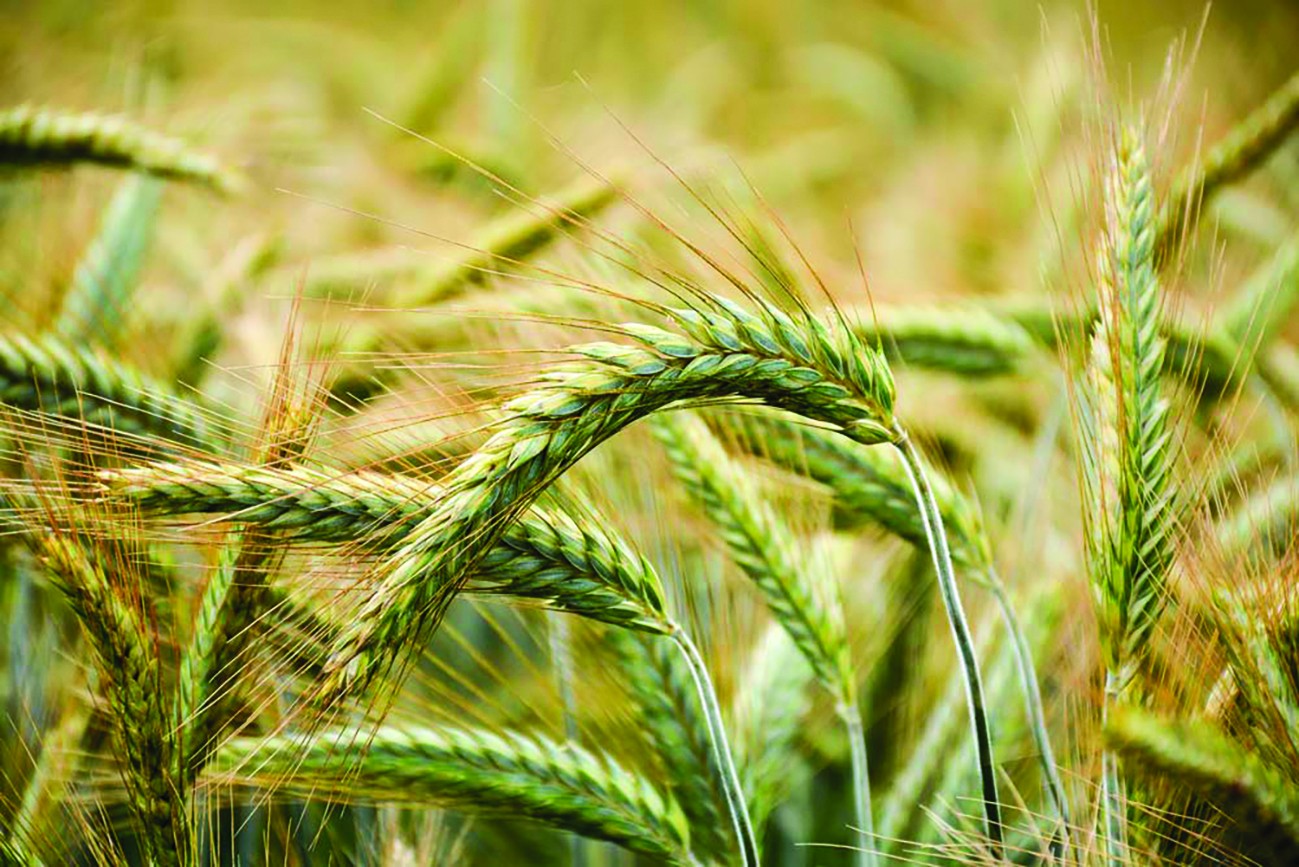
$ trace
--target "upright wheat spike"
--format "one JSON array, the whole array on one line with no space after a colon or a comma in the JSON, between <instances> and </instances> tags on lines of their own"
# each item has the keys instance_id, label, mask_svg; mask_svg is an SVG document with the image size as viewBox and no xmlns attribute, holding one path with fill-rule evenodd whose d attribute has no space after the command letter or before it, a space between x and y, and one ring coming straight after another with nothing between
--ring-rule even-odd
<instances>
[{"instance_id":1,"label":"upright wheat spike","mask_svg":"<svg viewBox=\"0 0 1299 867\"><path fill-rule=\"evenodd\" d=\"M94 351L68 344L51 336L32 339L18 334L0 335L0 404L77 419L131 433L164 434L190 446L208 441L208 426L200 409L171 390Z\"/></svg>"},{"instance_id":2,"label":"upright wheat spike","mask_svg":"<svg viewBox=\"0 0 1299 867\"><path fill-rule=\"evenodd\" d=\"M0 166L52 165L61 166L82 162L139 170L163 177L195 182L223 192L236 191L246 184L241 176L223 166L215 159L192 149L182 141L153 131L120 117L89 112L81 113L26 105L0 111Z\"/></svg>"},{"instance_id":3,"label":"upright wheat spike","mask_svg":"<svg viewBox=\"0 0 1299 867\"><path fill-rule=\"evenodd\" d=\"M249 776L268 785L306 793L334 792L344 778L345 792L384 801L444 804L471 811L525 817L559 828L617 844L671 864L693 863L686 823L678 804L646 783L643 776L574 745L555 743L538 736L468 729L387 727L375 731L358 751L355 729L327 731L304 737L240 738L225 744L212 769Z\"/></svg>"},{"instance_id":4,"label":"upright wheat spike","mask_svg":"<svg viewBox=\"0 0 1299 867\"><path fill-rule=\"evenodd\" d=\"M1100 309L1083 396L1079 404L1087 549L1106 665L1106 714L1122 699L1164 604L1164 579L1172 556L1173 517L1170 486L1171 455L1167 400L1162 396L1160 378L1165 343L1160 334L1161 299L1154 266L1155 225L1150 176L1143 149L1135 133L1127 131L1118 144L1108 186L1107 223L1098 263ZM1123 864L1126 857L1123 798L1113 754L1106 753L1104 775L1104 839L1111 864Z\"/></svg>"},{"instance_id":5,"label":"upright wheat spike","mask_svg":"<svg viewBox=\"0 0 1299 867\"><path fill-rule=\"evenodd\" d=\"M1295 74L1252 113L1238 124L1196 164L1179 176L1153 230L1156 262L1162 264L1183 240L1205 205L1219 189L1248 174L1269 157L1299 124L1299 74Z\"/></svg>"},{"instance_id":6,"label":"upright wheat spike","mask_svg":"<svg viewBox=\"0 0 1299 867\"><path fill-rule=\"evenodd\" d=\"M864 731L858 706L855 670L852 666L837 588L818 587L800 567L797 540L728 457L721 445L700 420L680 414L662 414L651 420L654 431L670 457L674 474L720 530L731 556L762 594L770 610L800 650L823 686L832 694L847 731L852 756L856 827L868 838L860 851L860 863L868 867L873 863L874 840Z\"/></svg>"}]
</instances>

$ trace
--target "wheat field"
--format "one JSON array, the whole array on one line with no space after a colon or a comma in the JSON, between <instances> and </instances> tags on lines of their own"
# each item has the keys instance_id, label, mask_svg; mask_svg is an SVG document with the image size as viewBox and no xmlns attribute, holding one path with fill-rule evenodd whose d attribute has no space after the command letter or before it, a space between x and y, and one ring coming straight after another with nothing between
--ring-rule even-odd
<instances>
[{"instance_id":1,"label":"wheat field","mask_svg":"<svg viewBox=\"0 0 1299 867\"><path fill-rule=\"evenodd\" d=\"M437 3L52 0L0 9L0 699L0 865L203 867L474 865L869 867L896 865L1279 865L1299 863L1299 324L1299 77L1292 51L1299 13L1284 2L865 2L501 0Z\"/></svg>"}]
</instances>

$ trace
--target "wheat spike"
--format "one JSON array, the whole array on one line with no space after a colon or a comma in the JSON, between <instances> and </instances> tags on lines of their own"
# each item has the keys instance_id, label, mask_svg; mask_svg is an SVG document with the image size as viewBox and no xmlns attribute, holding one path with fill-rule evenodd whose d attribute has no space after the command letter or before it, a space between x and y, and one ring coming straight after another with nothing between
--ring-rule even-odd
<instances>
[{"instance_id":1,"label":"wheat spike","mask_svg":"<svg viewBox=\"0 0 1299 867\"><path fill-rule=\"evenodd\" d=\"M0 165L18 166L35 165L62 166L82 162L139 170L163 177L194 182L224 192L237 191L245 185L244 179L209 156L192 149L182 141L156 132L121 117L90 112L76 113L58 109L25 105L0 111Z\"/></svg>"},{"instance_id":2,"label":"wheat spike","mask_svg":"<svg viewBox=\"0 0 1299 867\"><path fill-rule=\"evenodd\" d=\"M17 408L73 418L131 433L163 434L189 445L206 443L210 434L202 410L170 389L95 351L72 346L50 335L34 339L17 334L0 335L0 402Z\"/></svg>"},{"instance_id":3,"label":"wheat spike","mask_svg":"<svg viewBox=\"0 0 1299 867\"><path fill-rule=\"evenodd\" d=\"M340 779L346 779L347 794L382 800L444 804L477 812L523 816L560 829L608 841L670 863L690 863L690 840L684 815L673 799L653 789L641 775L574 745L554 743L538 736L467 729L398 728L389 725L366 737L351 729L323 732L304 738L292 737L234 739L226 744L215 760L213 770L249 775L261 783L308 793L327 794L336 790Z\"/></svg>"},{"instance_id":4,"label":"wheat spike","mask_svg":"<svg viewBox=\"0 0 1299 867\"><path fill-rule=\"evenodd\" d=\"M1172 555L1173 516L1169 482L1171 458L1168 404L1161 391L1160 372L1163 365L1165 342L1160 333L1161 298L1155 273L1153 193L1144 151L1134 132L1125 132L1117 149L1107 189L1107 222L1098 264L1100 307L1085 389L1079 408L1083 447L1082 457L1088 565L1099 615L1101 642L1106 664L1106 709L1112 709L1123 695L1163 607L1165 574ZM1121 785L1113 754L1106 753L1104 773L1104 837L1108 859L1116 865L1126 858L1126 833Z\"/></svg>"},{"instance_id":5,"label":"wheat spike","mask_svg":"<svg viewBox=\"0 0 1299 867\"><path fill-rule=\"evenodd\" d=\"M398 659L404 649L435 628L450 601L511 520L584 454L635 420L684 400L705 400L740 395L760 399L841 427L846 435L869 443L891 440L892 380L883 361L848 332L828 327L807 316L800 322L768 305L759 305L757 315L718 299L716 311L680 310L672 314L686 335L640 325L623 326L644 348L603 342L574 348L588 362L551 375L544 386L505 404L510 421L446 478L446 492L434 510L383 565L375 589L339 646L318 699L328 705L360 694Z\"/></svg>"}]
</instances>

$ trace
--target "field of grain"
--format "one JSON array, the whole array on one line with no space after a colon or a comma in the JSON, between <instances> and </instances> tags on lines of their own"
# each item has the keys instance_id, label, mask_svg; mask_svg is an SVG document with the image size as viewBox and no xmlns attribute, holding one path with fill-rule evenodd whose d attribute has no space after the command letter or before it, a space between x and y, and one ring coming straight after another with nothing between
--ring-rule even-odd
<instances>
[{"instance_id":1,"label":"field of grain","mask_svg":"<svg viewBox=\"0 0 1299 867\"><path fill-rule=\"evenodd\" d=\"M1279 865L1299 863L1299 87L1294 54L1299 11L1287 3L757 0L385 2L0 2L0 865L210 867L473 865L876 867L891 865Z\"/></svg>"}]
</instances>

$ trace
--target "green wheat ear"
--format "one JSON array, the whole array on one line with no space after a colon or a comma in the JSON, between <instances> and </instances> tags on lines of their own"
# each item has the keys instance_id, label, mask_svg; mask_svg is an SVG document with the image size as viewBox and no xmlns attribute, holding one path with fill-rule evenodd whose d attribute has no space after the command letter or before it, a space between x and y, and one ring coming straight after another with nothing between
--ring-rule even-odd
<instances>
[{"instance_id":1,"label":"green wheat ear","mask_svg":"<svg viewBox=\"0 0 1299 867\"><path fill-rule=\"evenodd\" d=\"M657 791L639 774L572 744L555 743L537 735L467 729L401 728L389 725L369 734L350 729L323 732L307 737L246 738L229 741L213 763L213 772L225 771L236 777L246 774L264 785L304 794L346 794L350 788L363 797L377 801L440 804L475 812L525 817L552 827L607 841L671 864L692 863L689 833L684 815L674 799Z\"/></svg>"},{"instance_id":2,"label":"green wheat ear","mask_svg":"<svg viewBox=\"0 0 1299 867\"><path fill-rule=\"evenodd\" d=\"M1195 791L1237 823L1240 830L1250 836L1253 845L1272 854L1275 864L1299 863L1299 787L1205 720L1163 721L1148 713L1124 707L1107 722L1105 735L1108 745L1126 759L1126 767L1145 777L1163 780L1185 790Z\"/></svg>"},{"instance_id":3,"label":"green wheat ear","mask_svg":"<svg viewBox=\"0 0 1299 867\"><path fill-rule=\"evenodd\" d=\"M634 421L679 403L742 396L761 400L839 427L845 435L863 442L892 442L893 381L884 360L843 327L826 325L806 314L797 319L772 306L756 302L754 312L722 299L711 299L709 308L672 311L684 334L632 323L621 329L641 345L594 343L572 350L582 360L549 375L539 388L510 401L503 407L508 419L494 435L445 479L445 492L437 507L382 566L371 594L338 648L318 700L327 705L358 697L440 621L449 603L508 524L581 457Z\"/></svg>"},{"instance_id":4,"label":"green wheat ear","mask_svg":"<svg viewBox=\"0 0 1299 867\"><path fill-rule=\"evenodd\" d=\"M1122 700L1165 604L1164 584L1173 553L1174 517L1171 480L1171 433L1160 378L1166 345L1160 330L1162 300L1155 270L1156 229L1149 167L1137 134L1127 130L1119 142L1107 188L1107 223L1098 260L1100 308L1085 385L1078 409L1081 430L1086 546L1106 668L1105 710L1108 714ZM1106 753L1104 771L1103 834L1110 863L1121 863L1126 857L1126 823L1121 782L1113 754Z\"/></svg>"},{"instance_id":5,"label":"green wheat ear","mask_svg":"<svg viewBox=\"0 0 1299 867\"><path fill-rule=\"evenodd\" d=\"M1166 346L1158 325L1163 307L1153 259L1153 193L1144 151L1133 133L1126 133L1119 148L1109 187L1110 220L1100 253L1100 314L1093 337L1086 392L1080 411L1084 437L1084 487L1088 500L1087 547L1101 621L1101 637L1108 669L1121 689L1149 639L1163 605L1165 573L1171 560L1174 522L1171 506L1171 434L1168 421L1168 405L1159 378Z\"/></svg>"},{"instance_id":6,"label":"green wheat ear","mask_svg":"<svg viewBox=\"0 0 1299 867\"><path fill-rule=\"evenodd\" d=\"M156 132L120 117L89 112L77 113L51 108L21 106L0 112L0 166L65 166L82 162L137 170L167 178L194 182L222 192L235 192L247 185L245 179L210 156L193 149L180 140Z\"/></svg>"},{"instance_id":7,"label":"green wheat ear","mask_svg":"<svg viewBox=\"0 0 1299 867\"><path fill-rule=\"evenodd\" d=\"M71 418L133 434L159 434L189 445L202 445L210 440L209 426L200 408L167 386L151 380L103 354L49 335L33 339L19 334L0 335L0 404Z\"/></svg>"}]
</instances>

